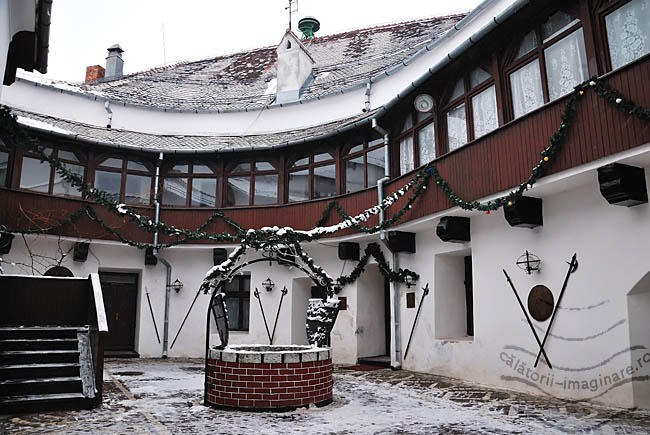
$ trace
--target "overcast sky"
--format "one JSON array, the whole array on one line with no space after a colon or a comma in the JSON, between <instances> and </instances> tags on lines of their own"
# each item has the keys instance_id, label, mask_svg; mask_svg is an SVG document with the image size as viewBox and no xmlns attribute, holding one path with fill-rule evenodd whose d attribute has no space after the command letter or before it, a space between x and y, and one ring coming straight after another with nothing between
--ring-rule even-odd
<instances>
[{"instance_id":1,"label":"overcast sky","mask_svg":"<svg viewBox=\"0 0 650 435\"><path fill-rule=\"evenodd\" d=\"M278 44L288 24L287 0L58 0L53 0L48 73L46 77L70 81L84 81L86 66L98 64L104 66L107 47L119 43L124 50L125 74L184 60L193 60ZM315 16L321 23L320 36L347 30L471 10L479 4L481 0L299 0L297 16L292 29L297 33L297 20L305 16Z\"/></svg>"}]
</instances>

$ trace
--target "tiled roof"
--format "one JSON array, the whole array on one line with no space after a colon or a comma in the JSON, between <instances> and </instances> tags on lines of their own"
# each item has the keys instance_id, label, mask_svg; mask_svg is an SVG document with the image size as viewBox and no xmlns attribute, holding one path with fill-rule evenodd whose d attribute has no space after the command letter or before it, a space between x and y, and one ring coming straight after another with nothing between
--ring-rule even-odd
<instances>
[{"instance_id":1,"label":"tiled roof","mask_svg":"<svg viewBox=\"0 0 650 435\"><path fill-rule=\"evenodd\" d=\"M13 109L12 113L18 116L18 122L23 125L35 130L77 140L109 146L134 148L147 151L168 152L213 152L244 151L252 149L262 149L288 145L319 138L333 134L367 120L377 112L372 111L365 114L299 130L250 135L210 136L188 135L159 135L125 130L104 128L29 112Z\"/></svg>"},{"instance_id":2,"label":"tiled roof","mask_svg":"<svg viewBox=\"0 0 650 435\"><path fill-rule=\"evenodd\" d=\"M125 103L149 106L168 110L215 111L249 110L263 107L272 102L275 96L276 60L276 47L266 47L245 52L198 61L182 63L132 74L116 80L80 85L78 91ZM314 79L301 96L302 100L320 97L362 84L371 78L399 64L430 42L438 38L463 18L464 13L358 30L315 38L305 45L315 61Z\"/></svg>"}]
</instances>

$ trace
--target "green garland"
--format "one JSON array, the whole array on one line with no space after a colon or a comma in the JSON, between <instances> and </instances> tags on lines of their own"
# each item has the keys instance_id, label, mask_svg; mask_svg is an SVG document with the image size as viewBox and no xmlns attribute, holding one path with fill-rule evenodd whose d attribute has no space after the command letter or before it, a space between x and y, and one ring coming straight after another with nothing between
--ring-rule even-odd
<instances>
[{"instance_id":1,"label":"green garland","mask_svg":"<svg viewBox=\"0 0 650 435\"><path fill-rule=\"evenodd\" d=\"M381 273L391 282L398 282L402 283L406 282L406 277L409 276L415 280L419 279L419 275L416 273L407 269L398 269L398 271L391 270L390 266L386 260L382 250L377 243L369 243L364 251L364 255L362 256L353 270L349 275L337 278L335 288L336 294L344 286L357 280L364 271L367 264L371 256L377 261Z\"/></svg>"}]
</instances>

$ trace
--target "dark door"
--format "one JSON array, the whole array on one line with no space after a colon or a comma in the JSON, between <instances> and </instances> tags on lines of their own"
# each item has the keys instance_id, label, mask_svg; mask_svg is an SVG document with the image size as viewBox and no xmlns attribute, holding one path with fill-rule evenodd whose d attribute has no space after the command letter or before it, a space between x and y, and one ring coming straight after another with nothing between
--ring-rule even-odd
<instances>
[{"instance_id":1,"label":"dark door","mask_svg":"<svg viewBox=\"0 0 650 435\"><path fill-rule=\"evenodd\" d=\"M472 269L472 257L467 255L464 259L465 269L465 282L466 304L467 333L468 336L474 336L473 313L473 292Z\"/></svg>"},{"instance_id":2,"label":"dark door","mask_svg":"<svg viewBox=\"0 0 650 435\"><path fill-rule=\"evenodd\" d=\"M135 347L135 336L138 275L125 273L99 273L108 323L109 332L104 342L104 348L108 351L134 351Z\"/></svg>"},{"instance_id":3,"label":"dark door","mask_svg":"<svg viewBox=\"0 0 650 435\"><path fill-rule=\"evenodd\" d=\"M390 305L390 283L388 279L385 279L384 284L384 319L385 341L385 355L390 355L391 338Z\"/></svg>"}]
</instances>

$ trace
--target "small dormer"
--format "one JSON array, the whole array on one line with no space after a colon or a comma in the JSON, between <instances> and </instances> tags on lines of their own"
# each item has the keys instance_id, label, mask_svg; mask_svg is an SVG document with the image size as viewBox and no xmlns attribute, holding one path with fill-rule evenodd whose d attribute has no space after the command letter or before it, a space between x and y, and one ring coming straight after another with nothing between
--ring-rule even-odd
<instances>
[{"instance_id":1,"label":"small dormer","mask_svg":"<svg viewBox=\"0 0 650 435\"><path fill-rule=\"evenodd\" d=\"M277 54L277 91L275 104L294 102L299 100L301 92L312 81L312 71L315 61L309 53L305 46L295 34L288 29L276 50Z\"/></svg>"}]
</instances>

